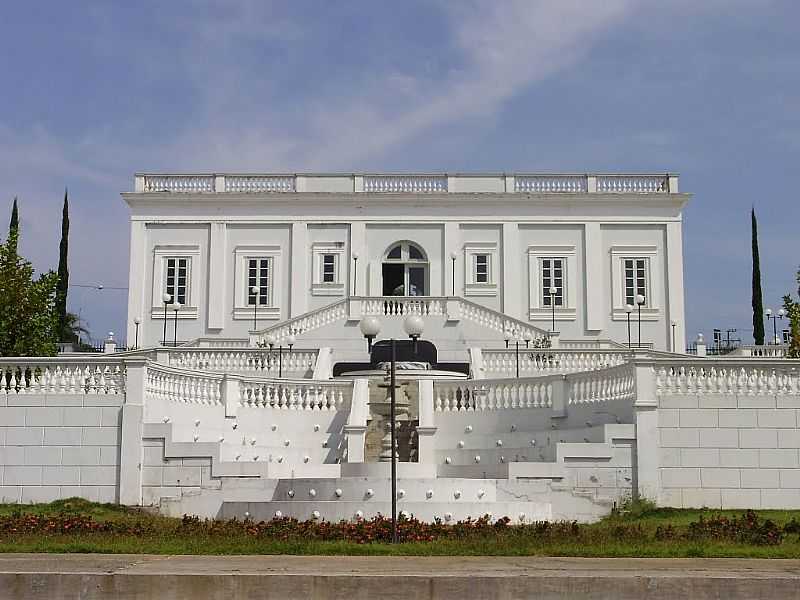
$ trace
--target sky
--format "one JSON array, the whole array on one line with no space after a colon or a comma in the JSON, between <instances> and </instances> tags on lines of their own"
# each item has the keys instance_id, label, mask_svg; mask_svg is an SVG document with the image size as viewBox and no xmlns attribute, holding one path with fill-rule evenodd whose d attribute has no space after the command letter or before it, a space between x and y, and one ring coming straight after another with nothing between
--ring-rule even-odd
<instances>
[{"instance_id":1,"label":"sky","mask_svg":"<svg viewBox=\"0 0 800 600\"><path fill-rule=\"evenodd\" d=\"M797 1L685 0L404 0L400 2L299 0L76 2L8 2L0 22L0 235L5 235L3 208L19 197L22 230L21 251L40 271L57 267L61 204L67 187L71 203L70 282L93 287L71 287L68 309L80 314L97 340L110 331L125 332L127 293L128 277L129 212L118 193L133 190L133 172L232 171L279 172L340 171L679 172L681 190L694 194L683 216L687 332L734 328L745 342L752 340L749 209L758 212L765 307L777 308L784 293L797 293L800 148L800 5Z\"/></svg>"}]
</instances>

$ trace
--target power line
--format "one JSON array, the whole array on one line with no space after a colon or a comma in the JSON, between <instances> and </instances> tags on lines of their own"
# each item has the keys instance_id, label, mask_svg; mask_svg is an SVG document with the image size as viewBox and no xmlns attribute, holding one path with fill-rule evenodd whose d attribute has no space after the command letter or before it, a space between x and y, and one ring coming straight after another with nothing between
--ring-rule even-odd
<instances>
[{"instance_id":1,"label":"power line","mask_svg":"<svg viewBox=\"0 0 800 600\"><path fill-rule=\"evenodd\" d=\"M86 284L70 284L69 287L73 287L93 289L100 290L128 290L128 287L109 286L105 286L102 284L94 284L90 285Z\"/></svg>"}]
</instances>

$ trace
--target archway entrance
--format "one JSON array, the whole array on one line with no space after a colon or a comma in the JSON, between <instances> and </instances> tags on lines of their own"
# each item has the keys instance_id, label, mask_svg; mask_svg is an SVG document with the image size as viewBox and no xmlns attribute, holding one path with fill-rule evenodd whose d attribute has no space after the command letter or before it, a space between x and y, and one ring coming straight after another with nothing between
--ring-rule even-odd
<instances>
[{"instance_id":1,"label":"archway entrance","mask_svg":"<svg viewBox=\"0 0 800 600\"><path fill-rule=\"evenodd\" d=\"M421 296L428 295L428 260L423 250L413 242L399 242L390 247L385 256L382 267L383 296Z\"/></svg>"}]
</instances>

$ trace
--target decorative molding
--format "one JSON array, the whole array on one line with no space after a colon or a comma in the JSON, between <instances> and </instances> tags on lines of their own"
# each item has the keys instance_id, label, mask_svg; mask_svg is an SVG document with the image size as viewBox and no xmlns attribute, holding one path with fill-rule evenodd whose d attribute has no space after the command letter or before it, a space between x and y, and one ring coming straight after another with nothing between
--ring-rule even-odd
<instances>
[{"instance_id":1,"label":"decorative molding","mask_svg":"<svg viewBox=\"0 0 800 600\"><path fill-rule=\"evenodd\" d=\"M498 260L498 244L494 242L467 242L463 244L464 260L464 293L465 297L474 296L497 296L498 292L497 275L501 266ZM476 282L475 257L483 254L488 255L488 282Z\"/></svg>"}]
</instances>

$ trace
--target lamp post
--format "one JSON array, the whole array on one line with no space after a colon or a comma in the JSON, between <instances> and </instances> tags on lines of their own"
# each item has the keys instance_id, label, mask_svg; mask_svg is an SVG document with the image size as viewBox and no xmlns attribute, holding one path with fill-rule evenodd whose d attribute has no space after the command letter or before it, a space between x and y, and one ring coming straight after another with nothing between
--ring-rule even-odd
<instances>
[{"instance_id":1,"label":"lamp post","mask_svg":"<svg viewBox=\"0 0 800 600\"><path fill-rule=\"evenodd\" d=\"M638 347L641 348L641 311L642 307L645 302L645 298L642 294L637 294L636 298L636 302L638 307Z\"/></svg>"},{"instance_id":2,"label":"lamp post","mask_svg":"<svg viewBox=\"0 0 800 600\"><path fill-rule=\"evenodd\" d=\"M673 320L671 322L671 350L674 354L675 350L675 334L677 323L677 321Z\"/></svg>"},{"instance_id":3,"label":"lamp post","mask_svg":"<svg viewBox=\"0 0 800 600\"><path fill-rule=\"evenodd\" d=\"M135 329L135 338L134 349L138 349L138 347L139 327L141 323L141 319L139 317L135 317L134 319Z\"/></svg>"},{"instance_id":4,"label":"lamp post","mask_svg":"<svg viewBox=\"0 0 800 600\"><path fill-rule=\"evenodd\" d=\"M250 286L250 292L254 297L254 321L253 330L256 331L257 329L257 311L259 296L259 288L256 286Z\"/></svg>"},{"instance_id":5,"label":"lamp post","mask_svg":"<svg viewBox=\"0 0 800 600\"><path fill-rule=\"evenodd\" d=\"M455 297L455 288L456 268L456 264L457 254L454 250L450 253L450 257L452 262L452 296Z\"/></svg>"},{"instance_id":6,"label":"lamp post","mask_svg":"<svg viewBox=\"0 0 800 600\"><path fill-rule=\"evenodd\" d=\"M353 296L357 296L357 262L359 257L358 253L354 252L352 253L353 265Z\"/></svg>"},{"instance_id":7,"label":"lamp post","mask_svg":"<svg viewBox=\"0 0 800 600\"><path fill-rule=\"evenodd\" d=\"M625 309L627 320L627 330L628 344L629 350L631 347L631 314L633 310L633 306L629 304L625 304Z\"/></svg>"},{"instance_id":8,"label":"lamp post","mask_svg":"<svg viewBox=\"0 0 800 600\"><path fill-rule=\"evenodd\" d=\"M296 342L296 338L294 334L290 334L286 339L286 343L288 347L289 354L291 354L293 346ZM283 341L278 345L279 355L279 378L283 377L282 376L282 361Z\"/></svg>"},{"instance_id":9,"label":"lamp post","mask_svg":"<svg viewBox=\"0 0 800 600\"><path fill-rule=\"evenodd\" d=\"M525 341L526 348L528 347L532 338L530 332L526 331L522 340L520 340L520 336L514 335L508 330L504 335L504 339L506 348L509 349L509 342L513 339L515 346L515 350L516 378L518 379L520 375L519 368L519 347L520 341Z\"/></svg>"},{"instance_id":10,"label":"lamp post","mask_svg":"<svg viewBox=\"0 0 800 600\"><path fill-rule=\"evenodd\" d=\"M555 332L555 297L558 290L554 285L549 288L549 293L550 297L552 313L552 332Z\"/></svg>"},{"instance_id":11,"label":"lamp post","mask_svg":"<svg viewBox=\"0 0 800 600\"><path fill-rule=\"evenodd\" d=\"M174 317L174 334L173 347L177 347L177 336L178 318L178 314L181 307L181 303L177 301L173 303Z\"/></svg>"},{"instance_id":12,"label":"lamp post","mask_svg":"<svg viewBox=\"0 0 800 600\"><path fill-rule=\"evenodd\" d=\"M164 321L162 341L162 345L166 346L167 323L168 317L168 310L167 306L172 300L172 296L165 292L162 296L162 300L164 304Z\"/></svg>"},{"instance_id":13,"label":"lamp post","mask_svg":"<svg viewBox=\"0 0 800 600\"><path fill-rule=\"evenodd\" d=\"M390 338L390 419L391 473L392 543L398 543L397 528L397 482L396 423L396 339ZM404 331L412 340L412 351L416 353L418 340L424 329L424 322L422 318L412 314L406 318L403 324ZM366 317L361 320L359 327L362 334L367 340L368 348L371 351L374 340L380 331L380 323L376 317Z\"/></svg>"},{"instance_id":14,"label":"lamp post","mask_svg":"<svg viewBox=\"0 0 800 600\"><path fill-rule=\"evenodd\" d=\"M773 315L773 311L770 309L766 309L766 317L768 320L772 320L773 326L773 345L778 343L776 323L778 319L782 320L785 314L785 310L782 308L776 313L778 314Z\"/></svg>"}]
</instances>

